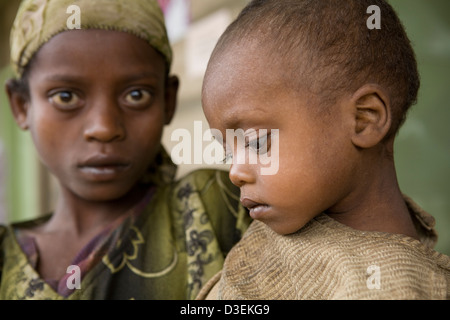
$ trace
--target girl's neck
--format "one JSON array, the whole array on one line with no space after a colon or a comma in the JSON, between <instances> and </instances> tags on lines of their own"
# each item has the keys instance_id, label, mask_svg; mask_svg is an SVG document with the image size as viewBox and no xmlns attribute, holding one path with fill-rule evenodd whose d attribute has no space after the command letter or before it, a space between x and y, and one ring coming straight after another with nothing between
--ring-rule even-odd
<instances>
[{"instance_id":1,"label":"girl's neck","mask_svg":"<svg viewBox=\"0 0 450 320\"><path fill-rule=\"evenodd\" d=\"M148 191L148 187L136 186L123 197L109 201L89 201L79 197L63 187L60 190L60 195L57 201L53 216L47 224L45 228L49 231L54 230L66 230L79 236L83 236L83 234L89 234L96 230L100 230L108 225L121 216L124 215L140 201Z\"/></svg>"}]
</instances>

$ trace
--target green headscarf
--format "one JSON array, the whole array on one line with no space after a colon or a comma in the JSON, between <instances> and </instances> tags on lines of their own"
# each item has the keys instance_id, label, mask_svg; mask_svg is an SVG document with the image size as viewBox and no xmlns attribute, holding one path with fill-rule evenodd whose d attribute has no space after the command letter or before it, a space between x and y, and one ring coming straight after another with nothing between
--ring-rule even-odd
<instances>
[{"instance_id":1,"label":"green headscarf","mask_svg":"<svg viewBox=\"0 0 450 320\"><path fill-rule=\"evenodd\" d=\"M74 28L70 23L72 11L67 9L74 4L80 8L80 29L101 29L127 32L145 40L154 48L164 56L169 71L172 60L172 53L166 30L163 14L156 0L23 0L19 8L11 33L11 61L16 77L21 78L24 68L39 48L57 34Z\"/></svg>"}]
</instances>

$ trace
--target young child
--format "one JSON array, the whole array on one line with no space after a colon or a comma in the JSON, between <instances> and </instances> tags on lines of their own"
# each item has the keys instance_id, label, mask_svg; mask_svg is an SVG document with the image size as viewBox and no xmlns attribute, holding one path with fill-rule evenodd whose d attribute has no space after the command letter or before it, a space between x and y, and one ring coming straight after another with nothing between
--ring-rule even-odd
<instances>
[{"instance_id":1,"label":"young child","mask_svg":"<svg viewBox=\"0 0 450 320\"><path fill-rule=\"evenodd\" d=\"M212 170L200 170L175 182L175 167L161 145L163 127L170 122L175 111L178 78L169 74L172 56L161 10L155 0L80 0L75 2L67 0L24 0L19 10L11 34L11 56L16 77L7 82L6 87L14 117L22 129L29 130L41 160L59 181L59 193L54 212L41 218L0 228L0 299L193 299L206 281L221 269L224 257L246 228L249 219L245 209L239 205L239 189L233 186L224 172Z\"/></svg>"},{"instance_id":2,"label":"young child","mask_svg":"<svg viewBox=\"0 0 450 320\"><path fill-rule=\"evenodd\" d=\"M241 201L255 220L240 241L227 256L222 271L207 284L197 298L202 299L450 299L450 258L431 249L435 242L434 219L400 191L397 181L393 157L393 141L408 109L415 101L420 83L414 54L401 23L392 8L383 0L314 1L304 0L255 0L249 4L223 34L211 56L203 87L203 108L210 126L223 133L227 130L240 128L245 132L270 130L266 136L246 136L246 159L254 153L270 153L278 140L279 170L273 176L260 174L264 164L233 161L229 177L241 190ZM369 27L367 9L374 4L380 11L381 29ZM232 140L225 143L234 157L240 150Z\"/></svg>"}]
</instances>

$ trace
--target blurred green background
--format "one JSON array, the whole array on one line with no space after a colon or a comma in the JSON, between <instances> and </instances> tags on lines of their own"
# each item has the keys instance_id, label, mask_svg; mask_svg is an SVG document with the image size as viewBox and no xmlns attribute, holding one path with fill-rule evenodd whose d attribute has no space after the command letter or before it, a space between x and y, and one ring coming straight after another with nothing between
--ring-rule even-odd
<instances>
[{"instance_id":1,"label":"blurred green background","mask_svg":"<svg viewBox=\"0 0 450 320\"><path fill-rule=\"evenodd\" d=\"M411 110L405 124L402 128L396 141L395 156L399 182L402 190L436 218L436 228L439 234L439 240L436 249L450 255L450 102L450 0L393 0L389 1L397 11L413 44L417 57L421 79L421 87L419 93L418 102Z\"/></svg>"},{"instance_id":2,"label":"blurred green background","mask_svg":"<svg viewBox=\"0 0 450 320\"><path fill-rule=\"evenodd\" d=\"M402 128L396 141L395 152L399 183L403 192L411 197L421 206L436 218L436 228L439 234L439 239L436 250L450 255L450 123L450 25L450 0L391 0L390 2L397 11L413 44L416 53L421 75L421 86L418 103L413 107L405 124ZM19 131L11 117L3 88L0 92L0 221L17 221L33 217L51 209L54 195L51 179L45 169L38 162L28 133ZM0 0L0 67L2 71L0 77L2 84L10 75L7 68L9 57L9 32L19 0Z\"/></svg>"}]
</instances>

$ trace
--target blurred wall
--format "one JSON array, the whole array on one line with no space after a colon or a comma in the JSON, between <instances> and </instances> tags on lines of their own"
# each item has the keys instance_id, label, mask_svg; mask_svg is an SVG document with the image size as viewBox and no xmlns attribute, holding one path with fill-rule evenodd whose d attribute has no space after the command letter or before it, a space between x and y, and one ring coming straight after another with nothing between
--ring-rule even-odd
<instances>
[{"instance_id":1,"label":"blurred wall","mask_svg":"<svg viewBox=\"0 0 450 320\"><path fill-rule=\"evenodd\" d=\"M18 220L33 216L47 209L45 206L46 201L40 201L51 194L43 183L47 180L43 177L48 176L41 166L37 159L29 134L18 129L12 117L6 97L4 86L5 80L11 76L11 72L9 68L9 37L10 29L20 1L18 0L0 0L0 81L1 85L0 94L0 221L13 220Z\"/></svg>"},{"instance_id":2,"label":"blurred wall","mask_svg":"<svg viewBox=\"0 0 450 320\"><path fill-rule=\"evenodd\" d=\"M450 127L447 123L450 119L450 99L447 94L450 88L450 2L446 0L391 0L390 2L398 12L416 51L422 83L418 103L411 111L408 119L399 134L395 148L395 156L400 186L404 192L410 196L426 210L435 216L440 237L437 247L439 251L450 254ZM194 121L202 121L204 131L207 127L201 108L200 94L202 79L201 71L203 55L207 53L216 34L225 22L232 20L247 2L246 0L160 0L166 4L182 1L189 5L188 22L181 18L183 4L174 9L167 7L171 18L171 24L183 23L182 30L178 30L173 41L174 53L173 73L178 75L181 80L178 109L172 124L167 127L164 133L163 142L169 152L178 141L172 141L171 136L174 130L182 127L192 131ZM54 197L54 181L38 163L27 134L18 131L12 121L2 92L0 96L0 167L0 220L5 219L6 211L11 222L35 216L47 210L51 210ZM9 29L19 0L0 0L0 66L6 66L8 62L8 43ZM181 165L178 171L180 175L205 165ZM3 80L9 76L3 71Z\"/></svg>"}]
</instances>

